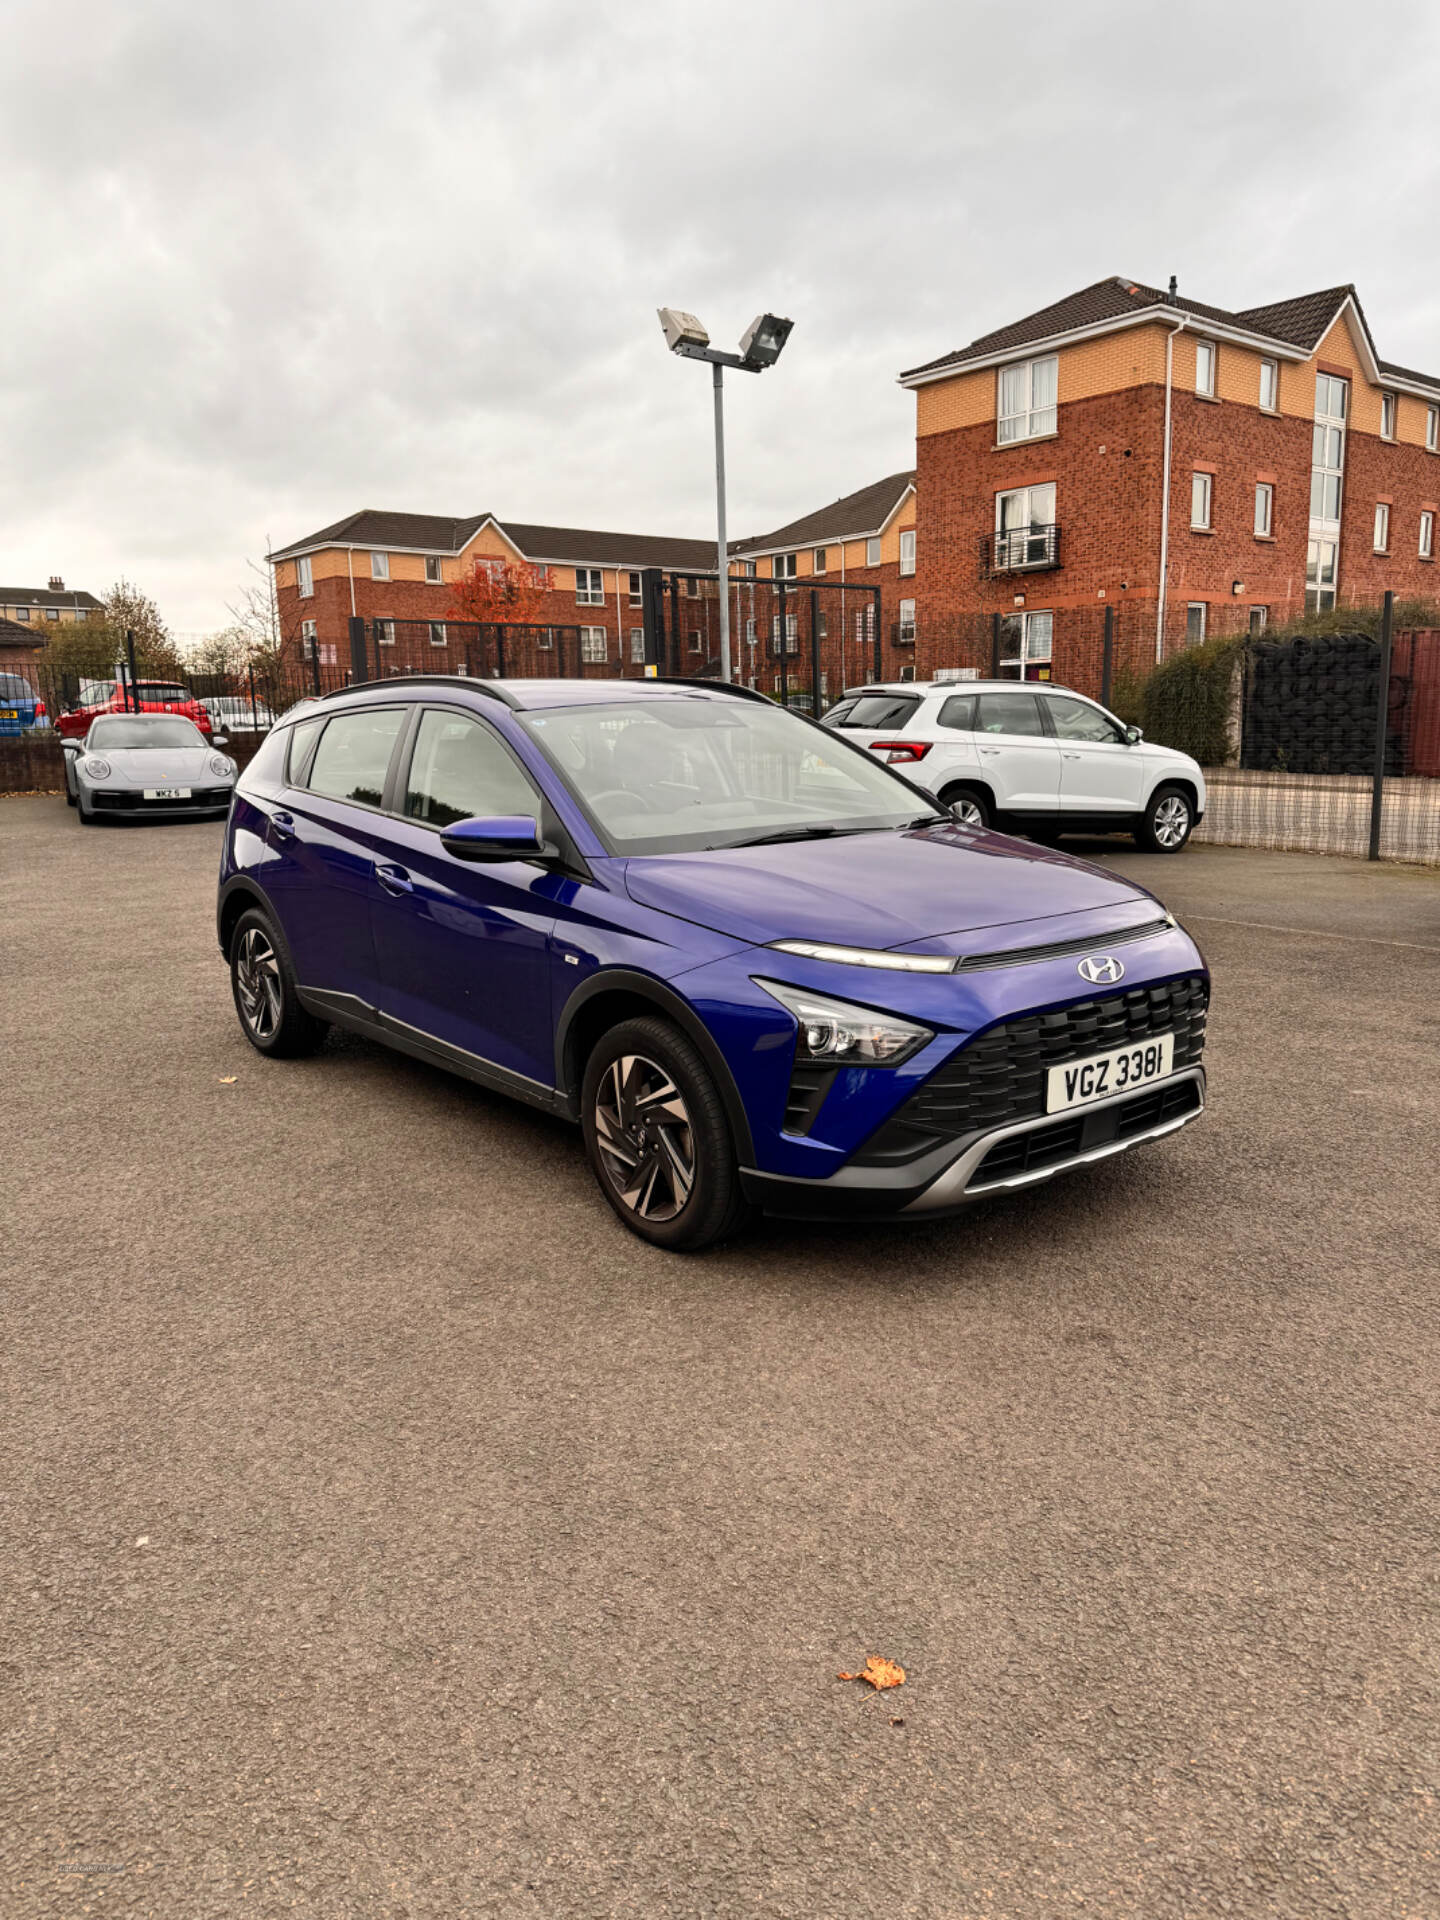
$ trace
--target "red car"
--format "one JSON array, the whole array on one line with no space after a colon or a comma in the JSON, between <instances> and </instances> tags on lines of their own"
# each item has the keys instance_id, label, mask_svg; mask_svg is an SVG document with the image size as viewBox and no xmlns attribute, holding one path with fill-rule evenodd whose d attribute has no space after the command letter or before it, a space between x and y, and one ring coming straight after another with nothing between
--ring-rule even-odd
<instances>
[{"instance_id":1,"label":"red car","mask_svg":"<svg viewBox=\"0 0 1440 1920\"><path fill-rule=\"evenodd\" d=\"M132 689L112 682L108 698L77 706L59 715L54 725L62 738L81 738L87 733L93 720L103 714L131 712L174 713L191 719L207 738L212 732L210 716L205 707L181 684L139 680Z\"/></svg>"}]
</instances>

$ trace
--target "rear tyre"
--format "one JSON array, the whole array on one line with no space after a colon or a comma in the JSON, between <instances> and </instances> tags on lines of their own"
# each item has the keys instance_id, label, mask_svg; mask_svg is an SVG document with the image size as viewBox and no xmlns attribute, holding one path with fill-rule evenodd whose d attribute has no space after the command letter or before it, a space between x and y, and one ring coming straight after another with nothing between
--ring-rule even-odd
<instances>
[{"instance_id":1,"label":"rear tyre","mask_svg":"<svg viewBox=\"0 0 1440 1920\"><path fill-rule=\"evenodd\" d=\"M1188 841L1195 822L1194 802L1185 790L1172 786L1162 786L1150 798L1135 831L1136 842L1146 851L1161 854L1174 854L1180 852Z\"/></svg>"},{"instance_id":2,"label":"rear tyre","mask_svg":"<svg viewBox=\"0 0 1440 1920\"><path fill-rule=\"evenodd\" d=\"M300 1057L314 1053L324 1042L329 1024L314 1017L301 1005L289 956L269 917L259 909L248 909L237 922L229 944L232 991L240 1023L247 1039L259 1052L273 1058Z\"/></svg>"},{"instance_id":3,"label":"rear tyre","mask_svg":"<svg viewBox=\"0 0 1440 1920\"><path fill-rule=\"evenodd\" d=\"M661 1017L644 1016L624 1021L602 1036L587 1061L580 1100L586 1150L603 1195L622 1222L638 1237L672 1252L696 1252L736 1233L752 1214L740 1188L733 1140L719 1091L699 1052L679 1029Z\"/></svg>"},{"instance_id":4,"label":"rear tyre","mask_svg":"<svg viewBox=\"0 0 1440 1920\"><path fill-rule=\"evenodd\" d=\"M941 802L950 807L962 824L990 829L994 823L994 810L990 799L981 789L964 784L954 784L945 788L940 795Z\"/></svg>"}]
</instances>

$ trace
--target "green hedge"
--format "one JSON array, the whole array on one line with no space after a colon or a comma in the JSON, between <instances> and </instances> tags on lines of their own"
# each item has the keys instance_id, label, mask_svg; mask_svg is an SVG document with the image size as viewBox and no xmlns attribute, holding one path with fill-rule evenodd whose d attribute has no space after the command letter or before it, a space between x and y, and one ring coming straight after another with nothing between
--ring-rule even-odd
<instances>
[{"instance_id":1,"label":"green hedge","mask_svg":"<svg viewBox=\"0 0 1440 1920\"><path fill-rule=\"evenodd\" d=\"M1140 721L1147 739L1189 754L1204 767L1224 764L1230 744L1229 725L1234 683L1244 639L1232 636L1185 649L1155 668L1140 689Z\"/></svg>"}]
</instances>

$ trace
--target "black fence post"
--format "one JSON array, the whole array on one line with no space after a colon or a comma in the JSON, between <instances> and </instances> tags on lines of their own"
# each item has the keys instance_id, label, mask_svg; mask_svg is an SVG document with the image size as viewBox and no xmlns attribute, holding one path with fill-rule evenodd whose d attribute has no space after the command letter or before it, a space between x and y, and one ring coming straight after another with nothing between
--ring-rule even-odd
<instances>
[{"instance_id":1,"label":"black fence post","mask_svg":"<svg viewBox=\"0 0 1440 1920\"><path fill-rule=\"evenodd\" d=\"M663 581L660 569L651 566L641 571L641 612L644 637L643 646L643 658L645 666L654 666L658 672L664 660L664 626Z\"/></svg>"},{"instance_id":2,"label":"black fence post","mask_svg":"<svg viewBox=\"0 0 1440 1920\"><path fill-rule=\"evenodd\" d=\"M991 679L1000 679L1001 655L1001 634L1002 616L998 611L992 614L991 629Z\"/></svg>"},{"instance_id":3,"label":"black fence post","mask_svg":"<svg viewBox=\"0 0 1440 1920\"><path fill-rule=\"evenodd\" d=\"M882 590L878 587L870 589L872 596L871 615L874 621L873 640L873 677L877 683L882 679L883 669Z\"/></svg>"},{"instance_id":4,"label":"black fence post","mask_svg":"<svg viewBox=\"0 0 1440 1920\"><path fill-rule=\"evenodd\" d=\"M359 684L369 681L368 656L364 618L351 616L348 623L352 683Z\"/></svg>"},{"instance_id":5,"label":"black fence post","mask_svg":"<svg viewBox=\"0 0 1440 1920\"><path fill-rule=\"evenodd\" d=\"M1114 608L1107 604L1105 611L1101 674L1101 705L1108 709L1111 704L1111 697L1113 672L1114 630Z\"/></svg>"},{"instance_id":6,"label":"black fence post","mask_svg":"<svg viewBox=\"0 0 1440 1920\"><path fill-rule=\"evenodd\" d=\"M789 703L788 636L786 610L786 589L783 579L777 583L778 615L778 652L781 674L781 704L788 709Z\"/></svg>"},{"instance_id":7,"label":"black fence post","mask_svg":"<svg viewBox=\"0 0 1440 1920\"><path fill-rule=\"evenodd\" d=\"M1389 691L1393 637L1393 590L1386 590L1383 602L1378 669L1376 737L1372 791L1368 859L1378 862L1380 854L1385 766L1388 741Z\"/></svg>"},{"instance_id":8,"label":"black fence post","mask_svg":"<svg viewBox=\"0 0 1440 1920\"><path fill-rule=\"evenodd\" d=\"M127 709L138 713L142 710L138 687L138 677L134 636L133 630L126 630L125 637L129 676L129 698L127 702Z\"/></svg>"},{"instance_id":9,"label":"black fence post","mask_svg":"<svg viewBox=\"0 0 1440 1920\"><path fill-rule=\"evenodd\" d=\"M258 731L258 719L254 667L253 660L247 664L250 699L252 731Z\"/></svg>"},{"instance_id":10,"label":"black fence post","mask_svg":"<svg viewBox=\"0 0 1440 1920\"><path fill-rule=\"evenodd\" d=\"M811 588L810 593L810 637L812 693L811 706L811 718L818 720L821 714L821 656L819 634L818 590Z\"/></svg>"},{"instance_id":11,"label":"black fence post","mask_svg":"<svg viewBox=\"0 0 1440 1920\"><path fill-rule=\"evenodd\" d=\"M314 697L319 698L322 692L320 673L319 650L319 644L318 636L310 640L311 674Z\"/></svg>"},{"instance_id":12,"label":"black fence post","mask_svg":"<svg viewBox=\"0 0 1440 1920\"><path fill-rule=\"evenodd\" d=\"M496 645L496 678L503 678L505 674L505 628L503 623L495 623L494 630Z\"/></svg>"}]
</instances>

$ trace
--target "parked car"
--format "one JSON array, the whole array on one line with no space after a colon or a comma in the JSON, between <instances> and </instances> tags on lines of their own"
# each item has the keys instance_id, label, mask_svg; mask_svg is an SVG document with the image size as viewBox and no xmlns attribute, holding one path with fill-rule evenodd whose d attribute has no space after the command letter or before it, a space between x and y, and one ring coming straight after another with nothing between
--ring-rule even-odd
<instances>
[{"instance_id":1,"label":"parked car","mask_svg":"<svg viewBox=\"0 0 1440 1920\"><path fill-rule=\"evenodd\" d=\"M17 737L29 729L49 726L46 704L37 691L22 675L0 671L0 737Z\"/></svg>"},{"instance_id":2,"label":"parked car","mask_svg":"<svg viewBox=\"0 0 1440 1920\"><path fill-rule=\"evenodd\" d=\"M55 724L62 738L81 739L86 735L92 722L102 714L147 713L175 714L187 718L207 736L212 732L212 722L204 705L183 684L141 680L132 687L118 682L102 682L94 689L82 689L82 700L59 716Z\"/></svg>"},{"instance_id":3,"label":"parked car","mask_svg":"<svg viewBox=\"0 0 1440 1920\"><path fill-rule=\"evenodd\" d=\"M240 779L222 850L217 928L243 1033L262 1055L313 1053L333 1022L578 1123L602 1194L629 1229L663 1248L698 1249L732 1232L752 1209L803 1217L930 1216L1091 1163L1187 1125L1203 1108L1207 969L1195 945L1151 893L1110 871L958 821L867 750L746 690L705 681L504 681L420 677L338 691L276 726Z\"/></svg>"},{"instance_id":4,"label":"parked car","mask_svg":"<svg viewBox=\"0 0 1440 1920\"><path fill-rule=\"evenodd\" d=\"M205 739L191 719L178 714L101 714L92 723L83 741L63 739L67 803L77 807L82 825L92 825L102 818L129 819L144 817L190 818L212 816L228 809L238 771L235 762L218 750L226 738Z\"/></svg>"},{"instance_id":5,"label":"parked car","mask_svg":"<svg viewBox=\"0 0 1440 1920\"><path fill-rule=\"evenodd\" d=\"M214 727L224 727L228 733L244 731L267 731L274 723L274 717L265 701L258 699L252 702L248 696L210 696L201 701Z\"/></svg>"},{"instance_id":6,"label":"parked car","mask_svg":"<svg viewBox=\"0 0 1440 1920\"><path fill-rule=\"evenodd\" d=\"M824 725L862 743L973 824L1008 827L1046 841L1067 833L1128 831L1148 851L1171 854L1181 851L1206 808L1206 786L1199 764L1182 752L1146 743L1139 727L1128 727L1098 703L1069 689L1049 684L989 681L885 683L854 688L824 716Z\"/></svg>"}]
</instances>

